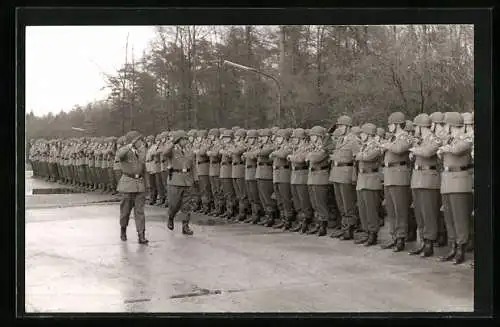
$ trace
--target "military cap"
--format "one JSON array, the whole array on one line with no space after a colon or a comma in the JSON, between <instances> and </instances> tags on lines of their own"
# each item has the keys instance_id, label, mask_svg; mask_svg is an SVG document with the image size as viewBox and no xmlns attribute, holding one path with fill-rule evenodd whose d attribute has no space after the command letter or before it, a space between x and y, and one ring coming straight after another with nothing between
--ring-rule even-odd
<instances>
[{"instance_id":1,"label":"military cap","mask_svg":"<svg viewBox=\"0 0 500 327\"><path fill-rule=\"evenodd\" d=\"M323 137L325 133L325 129L323 127L319 126L315 126L310 130L309 134L312 136L315 135L321 137Z\"/></svg>"},{"instance_id":2,"label":"military cap","mask_svg":"<svg viewBox=\"0 0 500 327\"><path fill-rule=\"evenodd\" d=\"M383 138L385 135L385 131L384 129L379 127L378 129L377 127L377 131L376 134L379 136Z\"/></svg>"},{"instance_id":3,"label":"military cap","mask_svg":"<svg viewBox=\"0 0 500 327\"><path fill-rule=\"evenodd\" d=\"M233 135L233 130L227 129L229 130L224 130L222 133L222 137L232 137Z\"/></svg>"},{"instance_id":4,"label":"military cap","mask_svg":"<svg viewBox=\"0 0 500 327\"><path fill-rule=\"evenodd\" d=\"M284 138L287 139L291 136L292 133L290 133L289 129L281 129L276 132L276 135Z\"/></svg>"},{"instance_id":5,"label":"military cap","mask_svg":"<svg viewBox=\"0 0 500 327\"><path fill-rule=\"evenodd\" d=\"M264 129L260 130L260 131L259 135L262 136L272 136L272 132L271 130L266 128L267 129Z\"/></svg>"},{"instance_id":6,"label":"military cap","mask_svg":"<svg viewBox=\"0 0 500 327\"><path fill-rule=\"evenodd\" d=\"M462 113L463 120L465 125L472 125L474 123L473 118L473 117L472 113L468 112L464 112L466 113Z\"/></svg>"},{"instance_id":7,"label":"military cap","mask_svg":"<svg viewBox=\"0 0 500 327\"><path fill-rule=\"evenodd\" d=\"M237 130L236 130L234 134L235 136L240 137L245 137L247 135L247 131L245 129L241 129L241 128Z\"/></svg>"},{"instance_id":8,"label":"military cap","mask_svg":"<svg viewBox=\"0 0 500 327\"><path fill-rule=\"evenodd\" d=\"M196 129L192 129L188 131L187 135L190 137L195 137L197 132L197 131Z\"/></svg>"},{"instance_id":9,"label":"military cap","mask_svg":"<svg viewBox=\"0 0 500 327\"><path fill-rule=\"evenodd\" d=\"M235 132L240 129L242 128L238 126L234 126L230 129L234 132Z\"/></svg>"},{"instance_id":10,"label":"military cap","mask_svg":"<svg viewBox=\"0 0 500 327\"><path fill-rule=\"evenodd\" d=\"M358 126L354 126L351 128L351 132L356 135L359 135L361 132L361 128Z\"/></svg>"},{"instance_id":11,"label":"military cap","mask_svg":"<svg viewBox=\"0 0 500 327\"><path fill-rule=\"evenodd\" d=\"M352 126L352 118L348 116L344 115L342 116L340 116L337 120L337 125L341 125Z\"/></svg>"},{"instance_id":12,"label":"military cap","mask_svg":"<svg viewBox=\"0 0 500 327\"><path fill-rule=\"evenodd\" d=\"M410 120L406 120L405 123L405 131L412 131L413 129L413 122Z\"/></svg>"},{"instance_id":13,"label":"military cap","mask_svg":"<svg viewBox=\"0 0 500 327\"><path fill-rule=\"evenodd\" d=\"M143 136L138 132L133 130L134 131L129 131L125 136L127 143L133 143Z\"/></svg>"},{"instance_id":14,"label":"military cap","mask_svg":"<svg viewBox=\"0 0 500 327\"><path fill-rule=\"evenodd\" d=\"M400 124L405 122L405 116L403 113L399 112L393 112L388 118L388 124Z\"/></svg>"},{"instance_id":15,"label":"military cap","mask_svg":"<svg viewBox=\"0 0 500 327\"><path fill-rule=\"evenodd\" d=\"M441 112L433 112L430 116L432 122L435 123L444 123L444 114Z\"/></svg>"},{"instance_id":16,"label":"military cap","mask_svg":"<svg viewBox=\"0 0 500 327\"><path fill-rule=\"evenodd\" d=\"M208 135L210 135L219 136L220 134L220 133L219 129L215 128L211 129L210 128L210 132L209 130Z\"/></svg>"},{"instance_id":17,"label":"military cap","mask_svg":"<svg viewBox=\"0 0 500 327\"><path fill-rule=\"evenodd\" d=\"M361 131L364 133L368 135L373 136L375 135L377 131L377 127L374 124L370 123L365 123L363 126L362 124Z\"/></svg>"},{"instance_id":18,"label":"military cap","mask_svg":"<svg viewBox=\"0 0 500 327\"><path fill-rule=\"evenodd\" d=\"M146 141L153 141L154 140L154 136L153 135L149 135L146 137Z\"/></svg>"},{"instance_id":19,"label":"military cap","mask_svg":"<svg viewBox=\"0 0 500 327\"><path fill-rule=\"evenodd\" d=\"M430 127L432 123L430 116L424 113L417 115L414 119L414 124L417 126Z\"/></svg>"},{"instance_id":20,"label":"military cap","mask_svg":"<svg viewBox=\"0 0 500 327\"><path fill-rule=\"evenodd\" d=\"M445 123L449 124L451 126L459 127L463 126L464 122L464 120L461 114L457 112L448 112L446 113L445 114Z\"/></svg>"},{"instance_id":21,"label":"military cap","mask_svg":"<svg viewBox=\"0 0 500 327\"><path fill-rule=\"evenodd\" d=\"M187 138L188 136L188 134L183 130L176 130L173 134L173 141L174 143L178 141L179 139L183 138Z\"/></svg>"},{"instance_id":22,"label":"military cap","mask_svg":"<svg viewBox=\"0 0 500 327\"><path fill-rule=\"evenodd\" d=\"M226 129L222 127L220 129L219 127L219 132L222 133L224 133L222 132Z\"/></svg>"},{"instance_id":23,"label":"military cap","mask_svg":"<svg viewBox=\"0 0 500 327\"><path fill-rule=\"evenodd\" d=\"M259 136L259 132L257 130L253 129L252 129L247 132L247 137L250 138L257 138Z\"/></svg>"},{"instance_id":24,"label":"military cap","mask_svg":"<svg viewBox=\"0 0 500 327\"><path fill-rule=\"evenodd\" d=\"M292 137L300 138L304 138L306 135L307 137L307 135L305 130L301 128L298 128L293 130Z\"/></svg>"},{"instance_id":25,"label":"military cap","mask_svg":"<svg viewBox=\"0 0 500 327\"><path fill-rule=\"evenodd\" d=\"M206 137L208 135L208 131L206 130L198 130L196 134L197 137Z\"/></svg>"},{"instance_id":26,"label":"military cap","mask_svg":"<svg viewBox=\"0 0 500 327\"><path fill-rule=\"evenodd\" d=\"M117 141L117 137L115 136L111 136L110 138L110 142L116 142Z\"/></svg>"}]
</instances>

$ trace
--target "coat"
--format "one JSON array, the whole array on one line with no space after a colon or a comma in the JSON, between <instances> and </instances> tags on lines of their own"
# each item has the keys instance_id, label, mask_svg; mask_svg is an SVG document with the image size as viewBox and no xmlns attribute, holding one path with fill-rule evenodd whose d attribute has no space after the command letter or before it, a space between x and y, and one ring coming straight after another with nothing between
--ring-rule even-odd
<instances>
[{"instance_id":1,"label":"coat","mask_svg":"<svg viewBox=\"0 0 500 327\"><path fill-rule=\"evenodd\" d=\"M232 158L232 178L245 178L245 161L242 157L243 152L247 151L246 150L246 146L242 143L238 144L237 144L230 150Z\"/></svg>"},{"instance_id":2,"label":"coat","mask_svg":"<svg viewBox=\"0 0 500 327\"><path fill-rule=\"evenodd\" d=\"M383 153L378 142L372 139L362 146L356 158L357 160L357 173L356 190L382 190L383 187L380 174L378 171L380 168L380 163Z\"/></svg>"},{"instance_id":3,"label":"coat","mask_svg":"<svg viewBox=\"0 0 500 327\"><path fill-rule=\"evenodd\" d=\"M330 167L328 154L324 151L315 151L309 153L308 156L310 158L309 165L309 171L307 185L329 185L329 173Z\"/></svg>"},{"instance_id":4,"label":"coat","mask_svg":"<svg viewBox=\"0 0 500 327\"><path fill-rule=\"evenodd\" d=\"M472 192L473 186L473 179L470 170L472 166L471 154L472 144L468 138L464 135L458 137L452 138L449 143L450 148L448 152L443 153L443 171L441 174L441 186L440 190L442 194L459 193L468 193ZM461 167L462 170L458 171L447 171Z\"/></svg>"},{"instance_id":5,"label":"coat","mask_svg":"<svg viewBox=\"0 0 500 327\"><path fill-rule=\"evenodd\" d=\"M273 183L291 183L291 164L287 160L287 156L292 153L292 148L288 145L284 145L282 148L271 153L271 155L273 162Z\"/></svg>"},{"instance_id":6,"label":"coat","mask_svg":"<svg viewBox=\"0 0 500 327\"><path fill-rule=\"evenodd\" d=\"M361 146L360 140L354 134L347 134L349 135L342 136L338 138L335 144L335 148L331 151L332 155L330 157L332 163L329 177L329 181L333 183L345 183L350 184L352 183L354 155L358 153ZM345 165L347 164L353 164L351 165Z\"/></svg>"},{"instance_id":7,"label":"coat","mask_svg":"<svg viewBox=\"0 0 500 327\"><path fill-rule=\"evenodd\" d=\"M169 173L168 185L179 186L184 186L189 187L193 185L195 180L195 156L193 152L189 149L183 149L178 145L169 145L164 151L165 156L169 159L171 170Z\"/></svg>"},{"instance_id":8,"label":"coat","mask_svg":"<svg viewBox=\"0 0 500 327\"><path fill-rule=\"evenodd\" d=\"M199 176L208 176L209 174L210 160L208 156L207 157L208 145L203 143L199 146L198 151L196 155L197 172Z\"/></svg>"},{"instance_id":9,"label":"coat","mask_svg":"<svg viewBox=\"0 0 500 327\"><path fill-rule=\"evenodd\" d=\"M389 142L389 145L384 158L384 186L410 186L411 182L411 170L408 150L409 150L412 145L412 139L406 131L401 131L398 135L394 135ZM400 165L397 163L404 163L404 165Z\"/></svg>"},{"instance_id":10,"label":"coat","mask_svg":"<svg viewBox=\"0 0 500 327\"><path fill-rule=\"evenodd\" d=\"M257 160L256 179L269 180L273 180L273 173L272 160L268 157L274 150L274 146L270 144L264 144L257 152Z\"/></svg>"},{"instance_id":11,"label":"coat","mask_svg":"<svg viewBox=\"0 0 500 327\"><path fill-rule=\"evenodd\" d=\"M210 149L207 153L208 157L210 158L209 171L209 176L215 177L219 177L220 175L220 163L221 157L219 153L221 147L217 144L213 144Z\"/></svg>"},{"instance_id":12,"label":"coat","mask_svg":"<svg viewBox=\"0 0 500 327\"><path fill-rule=\"evenodd\" d=\"M122 172L122 175L117 187L117 191L123 193L140 193L145 192L145 163L146 153L145 149L138 150L134 153L127 145L118 150L116 155L119 159ZM137 175L142 176L138 178L134 178L126 175Z\"/></svg>"},{"instance_id":13,"label":"coat","mask_svg":"<svg viewBox=\"0 0 500 327\"><path fill-rule=\"evenodd\" d=\"M437 151L441 145L441 139L430 132L426 137L422 139L421 143L415 146L414 152L415 158L411 179L411 188L416 189L440 189L440 174L437 169L438 163ZM427 168L434 168L432 169L425 169Z\"/></svg>"}]
</instances>

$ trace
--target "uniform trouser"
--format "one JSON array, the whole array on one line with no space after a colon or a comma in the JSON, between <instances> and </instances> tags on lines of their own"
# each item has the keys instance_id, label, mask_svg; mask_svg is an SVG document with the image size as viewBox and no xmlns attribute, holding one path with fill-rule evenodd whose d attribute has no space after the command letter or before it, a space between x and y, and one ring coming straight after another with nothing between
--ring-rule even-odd
<instances>
[{"instance_id":1,"label":"uniform trouser","mask_svg":"<svg viewBox=\"0 0 500 327\"><path fill-rule=\"evenodd\" d=\"M284 213L283 202L281 195L278 188L278 184L277 183L273 183L273 190L274 196L277 206L277 208L279 212L281 217L279 218L282 218Z\"/></svg>"},{"instance_id":2,"label":"uniform trouser","mask_svg":"<svg viewBox=\"0 0 500 327\"><path fill-rule=\"evenodd\" d=\"M119 182L121 178L122 172L123 171L114 169L113 171L115 180L118 181L115 183L119 184L117 183Z\"/></svg>"},{"instance_id":3,"label":"uniform trouser","mask_svg":"<svg viewBox=\"0 0 500 327\"><path fill-rule=\"evenodd\" d=\"M266 214L271 215L275 214L277 207L276 201L272 199L273 187L273 183L272 179L267 180L263 179L257 179L257 185L260 201L263 207Z\"/></svg>"},{"instance_id":4,"label":"uniform trouser","mask_svg":"<svg viewBox=\"0 0 500 327\"><path fill-rule=\"evenodd\" d=\"M125 229L128 225L132 208L134 209L134 216L137 233L145 232L145 215L144 211L145 201L145 192L140 193L122 193L122 199L120 205L120 226Z\"/></svg>"},{"instance_id":5,"label":"uniform trouser","mask_svg":"<svg viewBox=\"0 0 500 327\"><path fill-rule=\"evenodd\" d=\"M328 189L329 185L309 185L309 194L315 218L319 221L323 221L327 222L330 215L328 203Z\"/></svg>"},{"instance_id":6,"label":"uniform trouser","mask_svg":"<svg viewBox=\"0 0 500 327\"><path fill-rule=\"evenodd\" d=\"M440 209L439 201L440 197L439 189L412 189L412 193L414 205L415 216L417 225L417 229L421 240L426 240L435 241L437 238L439 208Z\"/></svg>"},{"instance_id":7,"label":"uniform trouser","mask_svg":"<svg viewBox=\"0 0 500 327\"><path fill-rule=\"evenodd\" d=\"M373 190L364 189L357 191L357 198L359 210L359 215L361 222L362 227L364 231L378 233L380 227L379 218L379 211L378 209L380 205L380 194L381 190Z\"/></svg>"},{"instance_id":8,"label":"uniform trouser","mask_svg":"<svg viewBox=\"0 0 500 327\"><path fill-rule=\"evenodd\" d=\"M335 189L333 183L328 184L328 204L330 216L329 215L329 220L333 222L334 224L339 223L341 223L341 215L336 201L335 194Z\"/></svg>"},{"instance_id":9,"label":"uniform trouser","mask_svg":"<svg viewBox=\"0 0 500 327\"><path fill-rule=\"evenodd\" d=\"M256 216L260 214L262 210L262 206L260 200L258 188L257 184L257 180L245 180L247 193L248 193L248 197L251 205L253 215Z\"/></svg>"},{"instance_id":10,"label":"uniform trouser","mask_svg":"<svg viewBox=\"0 0 500 327\"><path fill-rule=\"evenodd\" d=\"M183 221L188 223L190 219L190 212L194 209L195 205L195 201L194 188L187 186L182 186L168 185L167 190L167 194L169 213L169 218L173 219L179 211L185 214Z\"/></svg>"},{"instance_id":11,"label":"uniform trouser","mask_svg":"<svg viewBox=\"0 0 500 327\"><path fill-rule=\"evenodd\" d=\"M277 199L281 199L281 203L282 203L280 211L281 215L282 213L283 218L290 219L293 217L294 213L294 208L291 189L291 184L289 183L275 183L274 185L276 186L279 196L277 196Z\"/></svg>"},{"instance_id":12,"label":"uniform trouser","mask_svg":"<svg viewBox=\"0 0 500 327\"><path fill-rule=\"evenodd\" d=\"M309 187L309 185L305 184L296 184L295 186L300 203L300 208L302 220L309 221L313 218L314 212L310 196Z\"/></svg>"},{"instance_id":13,"label":"uniform trouser","mask_svg":"<svg viewBox=\"0 0 500 327\"><path fill-rule=\"evenodd\" d=\"M468 243L470 234L470 215L473 201L472 197L472 193L450 193L448 194L442 194L442 199L444 208L447 232L449 242L455 242L459 245L464 245Z\"/></svg>"},{"instance_id":14,"label":"uniform trouser","mask_svg":"<svg viewBox=\"0 0 500 327\"><path fill-rule=\"evenodd\" d=\"M411 201L410 186L385 186L384 190L385 194L386 205L387 213L390 224L390 233L393 238L406 238L408 230L408 218Z\"/></svg>"},{"instance_id":15,"label":"uniform trouser","mask_svg":"<svg viewBox=\"0 0 500 327\"><path fill-rule=\"evenodd\" d=\"M147 187L149 195L149 198L151 202L155 202L157 198L158 194L158 191L156 182L156 178L155 174L149 173L148 171L147 176Z\"/></svg>"},{"instance_id":16,"label":"uniform trouser","mask_svg":"<svg viewBox=\"0 0 500 327\"><path fill-rule=\"evenodd\" d=\"M61 164L56 164L58 176L58 178L56 179L61 180L63 177L63 171L62 167L63 168Z\"/></svg>"},{"instance_id":17,"label":"uniform trouser","mask_svg":"<svg viewBox=\"0 0 500 327\"><path fill-rule=\"evenodd\" d=\"M85 167L85 172L86 178L85 183L88 185L92 184L92 167L91 167L87 165Z\"/></svg>"},{"instance_id":18,"label":"uniform trouser","mask_svg":"<svg viewBox=\"0 0 500 327\"><path fill-rule=\"evenodd\" d=\"M290 184L291 197L292 199L294 210L294 214L299 217L302 217L302 211L299 194L298 193L299 191L297 186L299 185L295 184Z\"/></svg>"},{"instance_id":19,"label":"uniform trouser","mask_svg":"<svg viewBox=\"0 0 500 327\"><path fill-rule=\"evenodd\" d=\"M237 201L238 206L238 210L240 214L245 214L248 208L249 203L245 180L244 178L233 178L233 186L235 190Z\"/></svg>"},{"instance_id":20,"label":"uniform trouser","mask_svg":"<svg viewBox=\"0 0 500 327\"><path fill-rule=\"evenodd\" d=\"M354 185L350 183L333 183L336 203L341 216L341 224L344 226L356 226L358 223L358 218L356 214L356 190ZM359 196L358 198L358 205L359 203ZM381 192L376 193L379 195Z\"/></svg>"},{"instance_id":21,"label":"uniform trouser","mask_svg":"<svg viewBox=\"0 0 500 327\"><path fill-rule=\"evenodd\" d=\"M163 187L165 196L168 196L168 171L161 171L160 173Z\"/></svg>"},{"instance_id":22,"label":"uniform trouser","mask_svg":"<svg viewBox=\"0 0 500 327\"><path fill-rule=\"evenodd\" d=\"M220 182L222 187L223 194L226 208L226 211L231 214L233 215L236 202L236 197L232 178L220 178Z\"/></svg>"},{"instance_id":23,"label":"uniform trouser","mask_svg":"<svg viewBox=\"0 0 500 327\"><path fill-rule=\"evenodd\" d=\"M222 210L223 206L223 200L224 202L223 194L221 188L221 184L220 180L218 176L209 176L212 194L214 200L214 204L217 211L218 211Z\"/></svg>"},{"instance_id":24,"label":"uniform trouser","mask_svg":"<svg viewBox=\"0 0 500 327\"><path fill-rule=\"evenodd\" d=\"M108 167L107 170L108 180L109 178L110 184L109 182L111 189L116 189L117 184L117 180L115 180L115 177L114 172L112 167Z\"/></svg>"},{"instance_id":25,"label":"uniform trouser","mask_svg":"<svg viewBox=\"0 0 500 327\"><path fill-rule=\"evenodd\" d=\"M81 183L85 183L86 179L85 172L86 172L85 165L80 165L79 168L79 182Z\"/></svg>"},{"instance_id":26,"label":"uniform trouser","mask_svg":"<svg viewBox=\"0 0 500 327\"><path fill-rule=\"evenodd\" d=\"M199 182L199 178L194 180L192 188L193 188L193 192L195 209L199 208L201 201L200 189Z\"/></svg>"},{"instance_id":27,"label":"uniform trouser","mask_svg":"<svg viewBox=\"0 0 500 327\"><path fill-rule=\"evenodd\" d=\"M210 207L213 200L210 183L210 179L208 175L199 175L199 185L202 204L203 206L208 208Z\"/></svg>"},{"instance_id":28,"label":"uniform trouser","mask_svg":"<svg viewBox=\"0 0 500 327\"><path fill-rule=\"evenodd\" d=\"M158 195L160 199L160 201L164 201L165 199L165 195L166 191L165 187L163 183L163 180L161 172L159 172L154 174L155 178Z\"/></svg>"}]
</instances>

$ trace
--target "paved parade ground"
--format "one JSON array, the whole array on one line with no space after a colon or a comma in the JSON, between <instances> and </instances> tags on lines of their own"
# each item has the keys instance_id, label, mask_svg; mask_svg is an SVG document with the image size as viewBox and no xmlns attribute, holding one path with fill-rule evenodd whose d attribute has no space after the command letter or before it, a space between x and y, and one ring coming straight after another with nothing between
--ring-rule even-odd
<instances>
[{"instance_id":1,"label":"paved parade ground","mask_svg":"<svg viewBox=\"0 0 500 327\"><path fill-rule=\"evenodd\" d=\"M261 226L239 223L226 223L219 219L195 214L192 220L193 237L181 235L181 217L177 217L174 233L168 230L165 221L166 209L147 206L146 213L148 246L138 245L133 219L128 227L128 242L119 241L119 206L110 195L77 193L65 194L33 194L33 189L49 189L61 186L31 178L31 172L26 173L26 312L344 312L473 311L473 270L468 263L456 266L451 263L439 263L435 257L424 259L382 249L378 246L367 248L349 241L280 231ZM382 241L388 235L385 227L381 232ZM446 252L447 248L439 248L436 255Z\"/></svg>"}]
</instances>

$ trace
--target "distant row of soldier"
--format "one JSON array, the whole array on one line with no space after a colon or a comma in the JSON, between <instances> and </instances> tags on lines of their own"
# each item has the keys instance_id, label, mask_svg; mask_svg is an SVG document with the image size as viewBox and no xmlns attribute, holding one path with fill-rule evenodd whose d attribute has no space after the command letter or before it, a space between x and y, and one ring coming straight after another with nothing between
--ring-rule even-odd
<instances>
[{"instance_id":1,"label":"distant row of soldier","mask_svg":"<svg viewBox=\"0 0 500 327\"><path fill-rule=\"evenodd\" d=\"M430 115L420 114L409 122L401 112L394 112L388 118L388 132L370 123L353 127L351 117L343 116L329 129L317 126L307 130L301 128L246 130L242 128L180 131L167 131L146 138L144 178L150 204L169 207L169 228L173 230L173 216L180 210L189 215L183 222L183 232L193 234L187 225L191 211L227 219L321 236L327 235L328 227L336 229L330 236L369 246L376 244L378 233L386 214L392 239L381 247L399 252L419 235L419 246L409 252L413 255L432 256L434 247L450 244L450 252L439 260L457 263L464 262L467 246L472 244L474 128L473 113L437 112ZM30 158L35 176L104 192L116 192L123 166L117 151L131 141L125 137L86 138L66 140L36 141L31 147ZM359 239L353 236L359 231Z\"/></svg>"}]
</instances>

